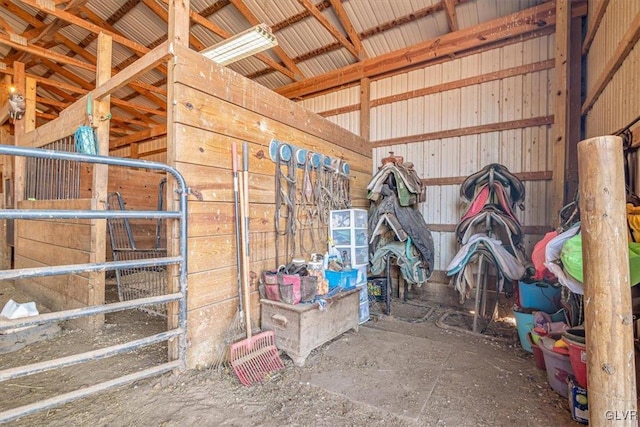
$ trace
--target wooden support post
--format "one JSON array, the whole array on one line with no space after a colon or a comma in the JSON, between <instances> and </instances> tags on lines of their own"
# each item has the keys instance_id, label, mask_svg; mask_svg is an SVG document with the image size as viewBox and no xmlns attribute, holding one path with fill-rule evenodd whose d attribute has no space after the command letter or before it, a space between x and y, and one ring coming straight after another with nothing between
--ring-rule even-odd
<instances>
[{"instance_id":1,"label":"wooden support post","mask_svg":"<svg viewBox=\"0 0 640 427\"><path fill-rule=\"evenodd\" d=\"M10 185L13 174L13 158L10 156L2 156L2 172L0 185L2 189L2 200L0 200L0 207L3 209L13 208L12 193L12 189ZM9 235L9 226L13 226L13 221L4 220L0 222L0 269L4 270L12 268L12 238L13 234ZM13 140L10 134L10 126L8 125L0 125L0 144L5 145L13 145Z\"/></svg>"},{"instance_id":2,"label":"wooden support post","mask_svg":"<svg viewBox=\"0 0 640 427\"><path fill-rule=\"evenodd\" d=\"M190 11L190 0L169 0L168 9L169 13L168 32L168 42L189 47ZM167 125L166 160L168 165L175 166L176 152L176 136L177 132L175 118L176 86L175 61L172 57L167 65ZM179 235L178 224L174 221L167 224L167 249L168 255L177 255L179 251L179 242L175 237ZM165 198L167 209L176 211L179 207L171 181L167 181ZM178 327L178 320L179 308L177 303L168 304L168 328L174 328ZM168 283L170 292L179 292L178 273L176 266L169 266L170 279ZM168 342L168 356L171 361L179 358L179 343L176 338Z\"/></svg>"},{"instance_id":3,"label":"wooden support post","mask_svg":"<svg viewBox=\"0 0 640 427\"><path fill-rule=\"evenodd\" d=\"M370 142L370 79L366 77L360 80L360 136L366 140Z\"/></svg>"},{"instance_id":4,"label":"wooden support post","mask_svg":"<svg viewBox=\"0 0 640 427\"><path fill-rule=\"evenodd\" d=\"M577 192L578 186L577 145L583 137L581 133L581 92L582 70L581 59L582 18L573 18L571 21L571 30L570 55L569 53L570 65L569 70L570 76L568 84L568 103L566 156L565 189L566 201L570 202Z\"/></svg>"},{"instance_id":5,"label":"wooden support post","mask_svg":"<svg viewBox=\"0 0 640 427\"><path fill-rule=\"evenodd\" d=\"M566 153L568 126L568 94L570 34L571 10L570 2L566 0L557 0L556 5L555 61L555 81L553 94L555 94L553 136L553 171L551 212L554 226L559 225L559 212L565 203L565 185Z\"/></svg>"},{"instance_id":6,"label":"wooden support post","mask_svg":"<svg viewBox=\"0 0 640 427\"><path fill-rule=\"evenodd\" d=\"M24 194L25 182L24 178L26 161L24 157L17 156L14 161L14 195L13 199L15 203L24 199ZM13 87L20 93L24 94L26 90L25 72L24 63L18 62L14 63ZM14 142L16 146L21 146L21 139L24 135L26 133L24 120L17 120L14 124Z\"/></svg>"},{"instance_id":7,"label":"wooden support post","mask_svg":"<svg viewBox=\"0 0 640 427\"><path fill-rule=\"evenodd\" d=\"M610 425L611 417L615 416L617 426L637 426L633 331L625 202L625 187L621 138L612 136L602 136L581 141L578 146L580 212L582 222L585 322L590 424L597 426Z\"/></svg>"},{"instance_id":8,"label":"wooden support post","mask_svg":"<svg viewBox=\"0 0 640 427\"><path fill-rule=\"evenodd\" d=\"M93 104L92 113L93 111L92 124L96 129L97 149L99 155L108 155L109 151L110 123L110 94L98 100L92 100ZM104 33L99 33L97 41L96 87L100 87L111 78L112 48L112 38ZM93 168L92 185L92 210L102 210L106 209L108 178L108 166L96 164ZM91 247L90 262L100 263L106 261L106 219L93 219L91 223ZM88 305L100 305L105 303L105 272L90 273ZM89 328L99 329L104 322L104 315L100 316L92 316Z\"/></svg>"}]
</instances>

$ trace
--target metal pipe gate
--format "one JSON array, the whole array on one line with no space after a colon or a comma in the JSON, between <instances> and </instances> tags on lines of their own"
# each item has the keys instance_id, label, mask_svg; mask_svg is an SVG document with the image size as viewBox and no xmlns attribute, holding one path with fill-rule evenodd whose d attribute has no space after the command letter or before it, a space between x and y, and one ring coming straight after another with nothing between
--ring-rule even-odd
<instances>
[{"instance_id":1,"label":"metal pipe gate","mask_svg":"<svg viewBox=\"0 0 640 427\"><path fill-rule=\"evenodd\" d=\"M125 343L96 350L0 371L0 382L113 356L165 341L178 339L178 359L117 378L0 413L0 424L46 409L52 408L89 395L111 388L176 369L184 369L186 364L187 230L187 198L189 191L181 174L175 169L165 164L141 160L89 155L51 150L0 145L0 155L19 156L40 159L54 159L95 164L141 168L169 173L175 178L179 197L179 211L169 211L45 210L20 209L0 210L0 219L98 219L121 218L170 219L179 220L179 255L130 261L119 261L18 269L0 271L0 280L17 279L89 272L98 272L136 266L178 265L179 290L173 293L127 301L67 310L12 320L0 320L0 332L16 328L46 324L163 303L177 302L179 308L177 328Z\"/></svg>"}]
</instances>

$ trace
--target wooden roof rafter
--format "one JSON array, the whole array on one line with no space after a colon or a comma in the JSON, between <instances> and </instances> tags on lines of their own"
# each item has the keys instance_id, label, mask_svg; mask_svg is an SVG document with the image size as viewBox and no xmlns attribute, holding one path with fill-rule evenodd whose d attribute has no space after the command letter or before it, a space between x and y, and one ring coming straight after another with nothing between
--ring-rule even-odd
<instances>
[{"instance_id":1,"label":"wooden roof rafter","mask_svg":"<svg viewBox=\"0 0 640 427\"><path fill-rule=\"evenodd\" d=\"M144 114L144 112L149 112L154 115L162 115L166 116L166 112L164 111L151 110L141 105L127 102L123 102L115 98L111 98L111 104L119 106L129 113L136 117L142 121L151 125L158 124L158 122ZM88 91L94 89L95 85L93 82L89 82L67 70L50 61L43 59L43 64L53 70L58 74L79 85Z\"/></svg>"},{"instance_id":2,"label":"wooden roof rafter","mask_svg":"<svg viewBox=\"0 0 640 427\"><path fill-rule=\"evenodd\" d=\"M332 24L329 21L316 7L310 0L298 0L298 2L310 12L334 38L340 42L342 46L348 50L357 60L360 60L359 53L356 47Z\"/></svg>"},{"instance_id":3,"label":"wooden roof rafter","mask_svg":"<svg viewBox=\"0 0 640 427\"><path fill-rule=\"evenodd\" d=\"M143 4L153 12L156 15L161 18L164 22L168 24L169 20L168 11L161 6L156 0L142 0ZM190 32L189 37L189 43L197 50L201 50L208 47L192 34ZM152 44L156 44L158 45L163 42L167 39L167 33L161 37L155 40Z\"/></svg>"},{"instance_id":4,"label":"wooden roof rafter","mask_svg":"<svg viewBox=\"0 0 640 427\"><path fill-rule=\"evenodd\" d=\"M36 0L19 0L23 3L40 10L47 14L71 24L75 25L88 31L97 34L101 32L111 37L113 41L122 45L133 51L143 55L151 50L143 45L125 37L118 33L112 31L106 28L88 21L70 13L58 8L49 9L45 8Z\"/></svg>"},{"instance_id":5,"label":"wooden roof rafter","mask_svg":"<svg viewBox=\"0 0 640 427\"><path fill-rule=\"evenodd\" d=\"M63 43L71 51L89 61L89 65L72 57L76 55L61 55L50 52L35 45L32 49L23 49L33 54L37 54L46 60L54 60L47 62L50 70L54 70L72 81L81 85L86 89L88 88L87 84L83 84L84 81L70 72L58 66L55 62L60 62L78 66L82 64L82 67L91 71L95 71L95 67L96 57L90 54L84 49L66 38L57 32L53 37L59 42ZM138 91L162 108L166 108L166 101L152 94L157 89L150 85L137 84L133 81L131 85L134 90ZM135 116L139 117L143 122L147 122L151 124L157 123L156 121L139 112L136 108L128 104L123 104L122 107L127 111ZM44 27L45 25L42 21L32 18L29 23L37 29ZM89 40L85 38L85 46L95 39L94 37ZM74 4L78 7L83 6L79 3ZM123 16L121 10L117 16ZM114 69L113 72L117 73L119 69ZM127 3L136 3L135 0ZM110 18L116 23L116 19ZM51 76L51 73L44 78ZM21 49L17 45L16 49Z\"/></svg>"},{"instance_id":6,"label":"wooden roof rafter","mask_svg":"<svg viewBox=\"0 0 640 427\"><path fill-rule=\"evenodd\" d=\"M455 7L455 0L442 0L442 2L446 16L448 25L451 31L459 31L459 26L456 14Z\"/></svg>"},{"instance_id":7,"label":"wooden roof rafter","mask_svg":"<svg viewBox=\"0 0 640 427\"><path fill-rule=\"evenodd\" d=\"M43 27L36 29L36 34L29 37L29 42L35 43L41 40L50 41L55 34L65 27L69 25L69 23L56 18ZM85 5L89 0L71 0L64 6L63 10L72 14L76 14L80 11L81 7Z\"/></svg>"},{"instance_id":8,"label":"wooden roof rafter","mask_svg":"<svg viewBox=\"0 0 640 427\"><path fill-rule=\"evenodd\" d=\"M191 10L190 13L191 25L198 24L220 37L225 39L230 37L234 35L212 22L193 10ZM260 53L253 56L275 70L295 81L296 77L294 73L284 66L278 63L263 53ZM166 4L168 4L168 0L159 0Z\"/></svg>"},{"instance_id":9,"label":"wooden roof rafter","mask_svg":"<svg viewBox=\"0 0 640 427\"><path fill-rule=\"evenodd\" d=\"M399 26L427 17L443 10L444 7L441 1L412 13L381 24L363 31L358 34L358 39L363 40L372 37L375 35ZM319 55L341 48L342 46L339 42L335 42L324 46L293 58L294 63L300 63ZM281 29L312 15L306 10L293 17L274 25L273 28ZM269 70L262 70L247 76L247 78L253 79L272 72ZM325 1L316 5L319 11L324 8L329 7L329 0ZM472 0L455 0L456 5L470 1Z\"/></svg>"},{"instance_id":10,"label":"wooden roof rafter","mask_svg":"<svg viewBox=\"0 0 640 427\"><path fill-rule=\"evenodd\" d=\"M294 80L299 80L305 77L301 70L297 66L294 62L279 45L272 48L283 63L294 75ZM250 10L242 0L231 0L231 2L249 23L253 26L260 24L260 22L253 12Z\"/></svg>"},{"instance_id":11,"label":"wooden roof rafter","mask_svg":"<svg viewBox=\"0 0 640 427\"><path fill-rule=\"evenodd\" d=\"M343 27L346 31L352 43L357 50L359 59L364 59L369 58L362 44L361 40L345 10L342 4L342 0L330 0L332 6L339 20Z\"/></svg>"},{"instance_id":12,"label":"wooden roof rafter","mask_svg":"<svg viewBox=\"0 0 640 427\"><path fill-rule=\"evenodd\" d=\"M415 45L372 58L320 75L310 78L303 82L297 82L278 88L276 92L291 99L297 98L353 82L366 77L371 77L388 72L423 62L492 43L496 41L524 34L548 26L555 25L555 1L536 6L462 30L419 43ZM585 1L572 2L572 16L584 16L587 11L587 5Z\"/></svg>"},{"instance_id":13,"label":"wooden roof rafter","mask_svg":"<svg viewBox=\"0 0 640 427\"><path fill-rule=\"evenodd\" d=\"M219 0L214 3L203 9L198 12L203 17L207 18L221 10L225 7L232 3L231 2L230 0Z\"/></svg>"},{"instance_id":14,"label":"wooden roof rafter","mask_svg":"<svg viewBox=\"0 0 640 427\"><path fill-rule=\"evenodd\" d=\"M14 28L6 21L1 17L0 18L0 29L8 34L17 34Z\"/></svg>"}]
</instances>

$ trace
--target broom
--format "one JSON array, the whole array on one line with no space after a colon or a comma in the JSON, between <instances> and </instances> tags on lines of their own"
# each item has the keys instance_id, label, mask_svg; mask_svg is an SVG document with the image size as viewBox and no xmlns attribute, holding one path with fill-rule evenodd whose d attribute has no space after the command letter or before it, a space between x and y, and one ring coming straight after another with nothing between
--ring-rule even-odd
<instances>
[{"instance_id":1,"label":"broom","mask_svg":"<svg viewBox=\"0 0 640 427\"><path fill-rule=\"evenodd\" d=\"M238 340L245 332L245 318L243 308L242 279L241 267L242 261L241 242L243 238L241 230L241 215L239 209L239 203L238 157L236 142L232 142L232 164L234 195L235 236L236 244L237 278L238 302L238 308L231 322L224 335L224 348L218 352L218 356L212 364L212 368L220 371L228 357L227 349L229 344Z\"/></svg>"},{"instance_id":2,"label":"broom","mask_svg":"<svg viewBox=\"0 0 640 427\"><path fill-rule=\"evenodd\" d=\"M248 145L245 141L243 148L243 171L241 191L240 210L244 220L240 222L240 227L242 236L241 243L242 273L242 288L244 300L244 309L246 338L230 346L230 363L242 384L249 386L257 382L261 382L277 371L285 368L275 344L275 333L271 331L260 332L254 336L252 334L250 317L249 266L248 247L249 225L248 180Z\"/></svg>"}]
</instances>

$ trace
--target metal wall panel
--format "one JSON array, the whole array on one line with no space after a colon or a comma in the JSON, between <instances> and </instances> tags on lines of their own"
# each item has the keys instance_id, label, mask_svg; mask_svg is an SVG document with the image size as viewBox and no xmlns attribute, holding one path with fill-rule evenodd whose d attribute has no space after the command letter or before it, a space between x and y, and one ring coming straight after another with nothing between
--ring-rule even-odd
<instances>
[{"instance_id":1,"label":"metal wall panel","mask_svg":"<svg viewBox=\"0 0 640 427\"><path fill-rule=\"evenodd\" d=\"M372 107L370 139L375 141L441 131L550 115L552 100L548 94L551 87L552 70L536 72L380 105ZM552 167L550 126L538 126L519 129L491 132L381 147L373 149L374 170L378 167L381 159L391 151L414 163L417 172L422 178L465 177L494 161L503 164L513 172L546 172ZM371 82L371 99L375 100L473 76L546 60L553 56L553 36L546 36L473 55L425 68ZM459 184L427 187L427 201L420 208L428 224L454 226L467 209L459 194ZM524 226L551 226L552 219L548 209L550 181L530 181L525 183L527 194L524 210L516 213ZM319 113L359 102L359 86L302 101L304 106ZM458 249L454 232L433 232L436 255L435 269L444 270ZM359 129L355 122L360 112L349 112L329 119L357 134ZM525 246L530 254L532 246L541 236L533 235L527 237Z\"/></svg>"},{"instance_id":2,"label":"metal wall panel","mask_svg":"<svg viewBox=\"0 0 640 427\"><path fill-rule=\"evenodd\" d=\"M640 114L640 101L637 94L640 89L640 78L636 67L640 62L640 50L636 45L616 72L603 91L586 117L586 127L585 136L589 137L610 134L626 126ZM595 85L605 71L607 65L626 32L630 30L631 23L640 11L640 2L634 1L611 1L596 33L592 44L587 56L587 94L591 93L595 89ZM588 5L593 11L598 2L591 0Z\"/></svg>"}]
</instances>

